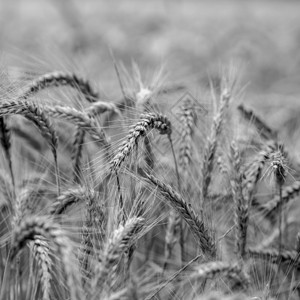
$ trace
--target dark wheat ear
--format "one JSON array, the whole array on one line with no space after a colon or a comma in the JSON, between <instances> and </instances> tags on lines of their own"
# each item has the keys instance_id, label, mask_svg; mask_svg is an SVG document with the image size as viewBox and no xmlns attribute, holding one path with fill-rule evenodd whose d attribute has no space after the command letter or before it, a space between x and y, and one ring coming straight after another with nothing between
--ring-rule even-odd
<instances>
[{"instance_id":1,"label":"dark wheat ear","mask_svg":"<svg viewBox=\"0 0 300 300\"><path fill-rule=\"evenodd\" d=\"M261 136L262 137L267 140L276 140L277 138L277 132L269 127L266 123L259 118L251 109L247 108L243 105L242 104L238 106L238 109L241 114L246 120L250 122L256 127L258 131Z\"/></svg>"},{"instance_id":2,"label":"dark wheat ear","mask_svg":"<svg viewBox=\"0 0 300 300\"><path fill-rule=\"evenodd\" d=\"M151 184L155 187L157 187L159 191L164 197L168 202L168 204L174 208L178 212L188 225L196 238L203 253L211 258L216 258L216 247L215 243L206 226L203 221L199 219L199 218L189 203L188 203L170 186L157 179L157 178L151 175L146 174L146 177Z\"/></svg>"},{"instance_id":3,"label":"dark wheat ear","mask_svg":"<svg viewBox=\"0 0 300 300\"><path fill-rule=\"evenodd\" d=\"M7 161L13 187L15 186L15 182L14 177L12 164L11 149L11 131L8 125L7 119L4 118L6 117L0 117L0 138L1 144L5 154L5 157Z\"/></svg>"},{"instance_id":4,"label":"dark wheat ear","mask_svg":"<svg viewBox=\"0 0 300 300\"><path fill-rule=\"evenodd\" d=\"M22 99L26 99L32 96L36 93L47 88L54 87L68 86L73 88L77 90L83 94L88 102L96 102L100 95L95 91L93 89L88 81L84 79L73 73L64 72L60 71L56 71L54 72L48 73L41 76L28 85L23 92L19 98Z\"/></svg>"},{"instance_id":5,"label":"dark wheat ear","mask_svg":"<svg viewBox=\"0 0 300 300\"><path fill-rule=\"evenodd\" d=\"M60 188L59 181L59 175L57 159L57 152L58 140L56 132L54 129L48 116L41 107L37 106L35 103L23 100L17 100L13 101L2 102L0 105L0 117L11 115L21 115L34 123L34 124L39 130L48 143L53 154L56 172L57 181L58 185L58 193Z\"/></svg>"}]
</instances>

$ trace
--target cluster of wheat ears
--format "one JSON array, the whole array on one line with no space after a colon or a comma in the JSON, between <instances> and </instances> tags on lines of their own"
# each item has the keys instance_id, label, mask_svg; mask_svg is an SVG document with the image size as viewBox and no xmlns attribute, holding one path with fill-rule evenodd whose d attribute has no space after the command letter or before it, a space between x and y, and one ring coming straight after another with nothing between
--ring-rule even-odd
<instances>
[{"instance_id":1,"label":"cluster of wheat ears","mask_svg":"<svg viewBox=\"0 0 300 300\"><path fill-rule=\"evenodd\" d=\"M298 298L300 239L290 228L289 208L300 189L300 182L296 181L289 170L297 168L279 139L278 134L250 109L234 100L238 97L236 78L232 74L222 75L220 88L211 88L215 104L210 117L201 115L191 98L183 99L178 107L176 117L161 113L158 99L161 95L174 92L160 84L145 87L140 81L140 76L135 76L137 88L129 89L119 75L123 98L121 102L104 101L87 80L76 74L64 72L52 72L41 76L18 91L18 95L7 98L7 92L3 90L0 105L0 129L2 158L0 178L1 201L0 264L0 299L198 299L289 299ZM27 160L26 154L18 153L18 137L12 128L17 114L34 135L37 127L46 150L39 154L44 157L50 148L48 163L45 158L39 167L22 178L17 160ZM42 102L43 92L70 88L78 99L70 104ZM238 126L251 127L256 134L251 136L235 129Z\"/></svg>"}]
</instances>

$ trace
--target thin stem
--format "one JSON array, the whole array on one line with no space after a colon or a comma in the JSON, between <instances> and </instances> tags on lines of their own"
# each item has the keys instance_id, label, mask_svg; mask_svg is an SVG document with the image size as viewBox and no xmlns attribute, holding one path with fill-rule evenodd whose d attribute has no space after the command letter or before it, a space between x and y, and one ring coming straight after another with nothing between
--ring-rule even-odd
<instances>
[{"instance_id":1,"label":"thin stem","mask_svg":"<svg viewBox=\"0 0 300 300\"><path fill-rule=\"evenodd\" d=\"M168 137L171 147L172 153L173 156L176 173L177 178L177 182L179 193L181 193L181 187L180 178L179 174L177 161L175 153L171 136L171 134L169 134ZM184 254L185 252L183 230L183 225L181 221L180 224L180 240L181 258L181 262L184 263Z\"/></svg>"},{"instance_id":2,"label":"thin stem","mask_svg":"<svg viewBox=\"0 0 300 300\"><path fill-rule=\"evenodd\" d=\"M144 300L150 300L152 299L162 290L171 282L182 272L189 266L198 259L204 255L200 254L199 254L178 271L173 274L160 288L151 295Z\"/></svg>"},{"instance_id":3,"label":"thin stem","mask_svg":"<svg viewBox=\"0 0 300 300\"><path fill-rule=\"evenodd\" d=\"M283 201L282 203L282 184L279 184L279 195L280 199L279 216L279 242L278 240L279 244L278 247L279 257L282 251L282 211L283 213L282 205Z\"/></svg>"},{"instance_id":4,"label":"thin stem","mask_svg":"<svg viewBox=\"0 0 300 300\"><path fill-rule=\"evenodd\" d=\"M125 223L126 219L126 215L124 207L123 197L121 191L120 182L119 177L117 172L115 172L116 175L117 185L119 196L119 203L120 213L122 214L121 221Z\"/></svg>"},{"instance_id":5,"label":"thin stem","mask_svg":"<svg viewBox=\"0 0 300 300\"><path fill-rule=\"evenodd\" d=\"M169 133L168 137L171 147L173 157L174 161L175 169L177 178L177 182L179 193L181 193L181 187L179 174L177 161L176 158L174 149L172 139L170 134Z\"/></svg>"}]
</instances>

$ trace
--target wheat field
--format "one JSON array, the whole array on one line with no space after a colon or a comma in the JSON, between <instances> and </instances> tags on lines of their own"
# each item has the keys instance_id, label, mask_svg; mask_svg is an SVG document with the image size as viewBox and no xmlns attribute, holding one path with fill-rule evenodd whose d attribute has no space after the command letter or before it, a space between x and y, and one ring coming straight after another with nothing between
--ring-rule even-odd
<instances>
[{"instance_id":1,"label":"wheat field","mask_svg":"<svg viewBox=\"0 0 300 300\"><path fill-rule=\"evenodd\" d=\"M0 213L0 300L107 299L159 300L168 299L238 300L300 299L300 261L299 198L300 188L299 127L298 120L300 23L297 19L299 5L293 1L268 3L224 2L167 1L110 3L91 0L81 4L74 0L43 3L31 0L25 5L20 0L18 6L3 2L1 39L3 43L0 78ZM25 23L18 33L13 30Z\"/></svg>"}]
</instances>

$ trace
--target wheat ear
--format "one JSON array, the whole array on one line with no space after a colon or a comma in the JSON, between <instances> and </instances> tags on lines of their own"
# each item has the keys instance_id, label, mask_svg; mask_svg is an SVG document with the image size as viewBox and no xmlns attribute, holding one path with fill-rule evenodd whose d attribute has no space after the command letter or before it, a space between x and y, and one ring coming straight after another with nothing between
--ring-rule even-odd
<instances>
[{"instance_id":1,"label":"wheat ear","mask_svg":"<svg viewBox=\"0 0 300 300\"><path fill-rule=\"evenodd\" d=\"M180 137L179 160L179 165L183 168L181 169L186 170L189 165L191 161L192 155L192 140L194 131L195 121L196 121L195 108L190 102L191 101L186 101L182 106L180 112L179 118L181 125Z\"/></svg>"},{"instance_id":2,"label":"wheat ear","mask_svg":"<svg viewBox=\"0 0 300 300\"><path fill-rule=\"evenodd\" d=\"M48 143L53 154L55 164L58 193L60 189L59 179L59 175L57 159L57 151L58 139L55 131L47 115L43 110L43 109L38 106L32 102L21 100L16 100L14 101L10 101L4 102L0 104L0 117L8 115L17 115L15 114L21 115L33 122L37 127L41 133Z\"/></svg>"},{"instance_id":3,"label":"wheat ear","mask_svg":"<svg viewBox=\"0 0 300 300\"><path fill-rule=\"evenodd\" d=\"M299 266L299 253L296 251L291 251L283 250L279 253L280 252L276 249L261 249L249 248L248 251L248 255L252 257L257 258L263 259L271 262L275 264L283 263L287 263L292 266L297 267Z\"/></svg>"},{"instance_id":4,"label":"wheat ear","mask_svg":"<svg viewBox=\"0 0 300 300\"><path fill-rule=\"evenodd\" d=\"M213 169L214 160L217 147L218 137L220 135L225 111L228 105L231 95L229 91L225 89L221 94L220 105L218 112L214 118L210 136L207 140L203 161L202 168L202 201L205 201L208 193L208 189L211 181L211 177Z\"/></svg>"},{"instance_id":5,"label":"wheat ear","mask_svg":"<svg viewBox=\"0 0 300 300\"><path fill-rule=\"evenodd\" d=\"M127 135L126 139L111 162L111 171L115 171L119 169L121 165L125 158L129 156L134 147L141 137L146 135L149 130L153 129L157 129L160 134L165 134L170 135L172 131L170 121L164 116L160 114L152 113L142 114L139 121L134 125L133 129L130 130L128 135Z\"/></svg>"},{"instance_id":6,"label":"wheat ear","mask_svg":"<svg viewBox=\"0 0 300 300\"><path fill-rule=\"evenodd\" d=\"M215 262L210 262L202 264L196 267L194 267L194 271L190 276L189 278L200 279L213 279L217 276L223 275L222 276L234 279L238 279L243 286L246 287L249 285L248 279L243 272L243 271L240 266L236 263L230 263L219 261L213 261Z\"/></svg>"},{"instance_id":7,"label":"wheat ear","mask_svg":"<svg viewBox=\"0 0 300 300\"><path fill-rule=\"evenodd\" d=\"M50 249L49 251L49 246L47 242L43 237L39 236L35 236L34 241L30 242L30 246L33 256L36 260L40 269L41 278L40 278L42 286L43 298L43 300L50 300L51 286L52 274L51 276L52 266L52 261L49 255Z\"/></svg>"},{"instance_id":8,"label":"wheat ear","mask_svg":"<svg viewBox=\"0 0 300 300\"><path fill-rule=\"evenodd\" d=\"M247 232L249 220L249 211L252 204L253 196L255 189L257 183L261 175L262 170L271 153L274 149L275 145L272 141L265 146L263 150L261 150L249 168L244 171L242 175L242 193L241 197L243 198L243 204L241 207L238 203L237 213L239 220L239 229L241 230L240 234L243 241L239 241L240 245L240 249L241 257L244 258L245 256L245 249L247 241Z\"/></svg>"},{"instance_id":9,"label":"wheat ear","mask_svg":"<svg viewBox=\"0 0 300 300\"><path fill-rule=\"evenodd\" d=\"M0 120L0 141L5 154L6 160L7 160L10 174L13 187L15 187L15 183L12 165L11 148L11 132L9 127L8 126L7 121L8 120L3 117L1 117Z\"/></svg>"},{"instance_id":10,"label":"wheat ear","mask_svg":"<svg viewBox=\"0 0 300 300\"><path fill-rule=\"evenodd\" d=\"M83 129L89 132L90 136L96 141L102 145L107 146L108 144L108 140L103 130L97 126L96 122L92 119L85 113L77 110L71 107L63 106L54 106L44 105L43 109L49 116L66 121L73 123L79 126Z\"/></svg>"},{"instance_id":11,"label":"wheat ear","mask_svg":"<svg viewBox=\"0 0 300 300\"><path fill-rule=\"evenodd\" d=\"M242 116L247 120L252 123L257 129L260 135L264 138L268 140L276 140L277 138L277 132L269 127L269 126L250 109L241 104L241 105L238 106L238 109Z\"/></svg>"},{"instance_id":12,"label":"wheat ear","mask_svg":"<svg viewBox=\"0 0 300 300\"><path fill-rule=\"evenodd\" d=\"M153 176L146 174L146 178L148 179L150 183L157 187L159 191L173 208L178 212L189 226L192 232L195 236L199 243L201 249L204 254L210 257L216 257L216 246L214 242L209 233L209 231L206 227L203 221L200 220L193 209L190 204L189 204L170 186L162 182Z\"/></svg>"},{"instance_id":13,"label":"wheat ear","mask_svg":"<svg viewBox=\"0 0 300 300\"><path fill-rule=\"evenodd\" d=\"M68 207L76 203L84 200L87 193L87 191L82 187L78 187L80 188L74 188L64 191L57 197L56 201L52 204L50 208L49 213L53 215L59 215L63 213Z\"/></svg>"},{"instance_id":14,"label":"wheat ear","mask_svg":"<svg viewBox=\"0 0 300 300\"><path fill-rule=\"evenodd\" d=\"M124 225L120 225L113 233L112 236L104 247L103 252L99 258L101 262L97 267L97 271L93 280L92 287L95 292L97 286L103 289L104 282L108 279L108 275L116 271L117 262L119 261L121 256L133 243L136 238L138 233L142 230L144 223L144 219L139 217L132 217L127 220ZM97 297L97 295L94 296Z\"/></svg>"},{"instance_id":15,"label":"wheat ear","mask_svg":"<svg viewBox=\"0 0 300 300\"><path fill-rule=\"evenodd\" d=\"M243 196L243 188L242 190L243 182L243 175L241 169L241 159L239 151L237 146L235 142L232 142L230 147L231 159L231 163L233 167L233 173L231 181L232 192L235 205L235 217L236 233L235 240L236 248L236 252L239 257L240 258L244 259L246 254L246 241L247 237L248 215L248 209Z\"/></svg>"},{"instance_id":16,"label":"wheat ear","mask_svg":"<svg viewBox=\"0 0 300 300\"><path fill-rule=\"evenodd\" d=\"M86 191L85 202L85 220L81 230L81 244L78 257L80 264L80 269L83 275L82 279L83 281L83 287L86 282L86 278L89 278L91 271L89 265L89 258L93 250L93 246L92 237L93 228L99 228L99 236L98 240L103 241L104 233L103 225L105 222L105 217L104 212L97 202L97 195L93 189L89 189ZM101 224L94 222L94 214L101 220Z\"/></svg>"},{"instance_id":17,"label":"wheat ear","mask_svg":"<svg viewBox=\"0 0 300 300\"><path fill-rule=\"evenodd\" d=\"M25 89L19 99L26 99L36 93L47 88L52 87L69 86L81 92L89 102L95 102L99 96L97 92L93 90L89 82L86 80L73 73L64 72L60 71L56 71L54 72L48 73L41 76L28 85Z\"/></svg>"},{"instance_id":18,"label":"wheat ear","mask_svg":"<svg viewBox=\"0 0 300 300\"><path fill-rule=\"evenodd\" d=\"M82 176L81 171L81 170L82 150L84 141L85 133L84 129L83 131L79 126L76 126L76 127L72 149L71 158L73 162L74 181L77 183L80 183L81 177Z\"/></svg>"},{"instance_id":19,"label":"wheat ear","mask_svg":"<svg viewBox=\"0 0 300 300\"><path fill-rule=\"evenodd\" d=\"M31 217L23 219L19 226L16 227L12 233L11 252L11 260L21 251L28 241L36 239L36 236L41 236L52 242L56 247L56 249L63 263L63 267L66 274L68 287L70 291L71 299L77 299L78 295L80 298L80 290L77 284L81 282L78 279L78 274L76 274L76 269L71 261L72 257L72 251L71 242L59 226L55 224L50 222L48 218L44 217L36 217L31 216Z\"/></svg>"},{"instance_id":20,"label":"wheat ear","mask_svg":"<svg viewBox=\"0 0 300 300\"><path fill-rule=\"evenodd\" d=\"M261 210L264 214L265 216L273 218L271 217L278 211L279 207L284 205L294 198L299 195L300 189L300 181L296 181L290 186L289 186L282 188L282 198L278 195L273 198L273 199L262 205L257 209Z\"/></svg>"}]
</instances>

